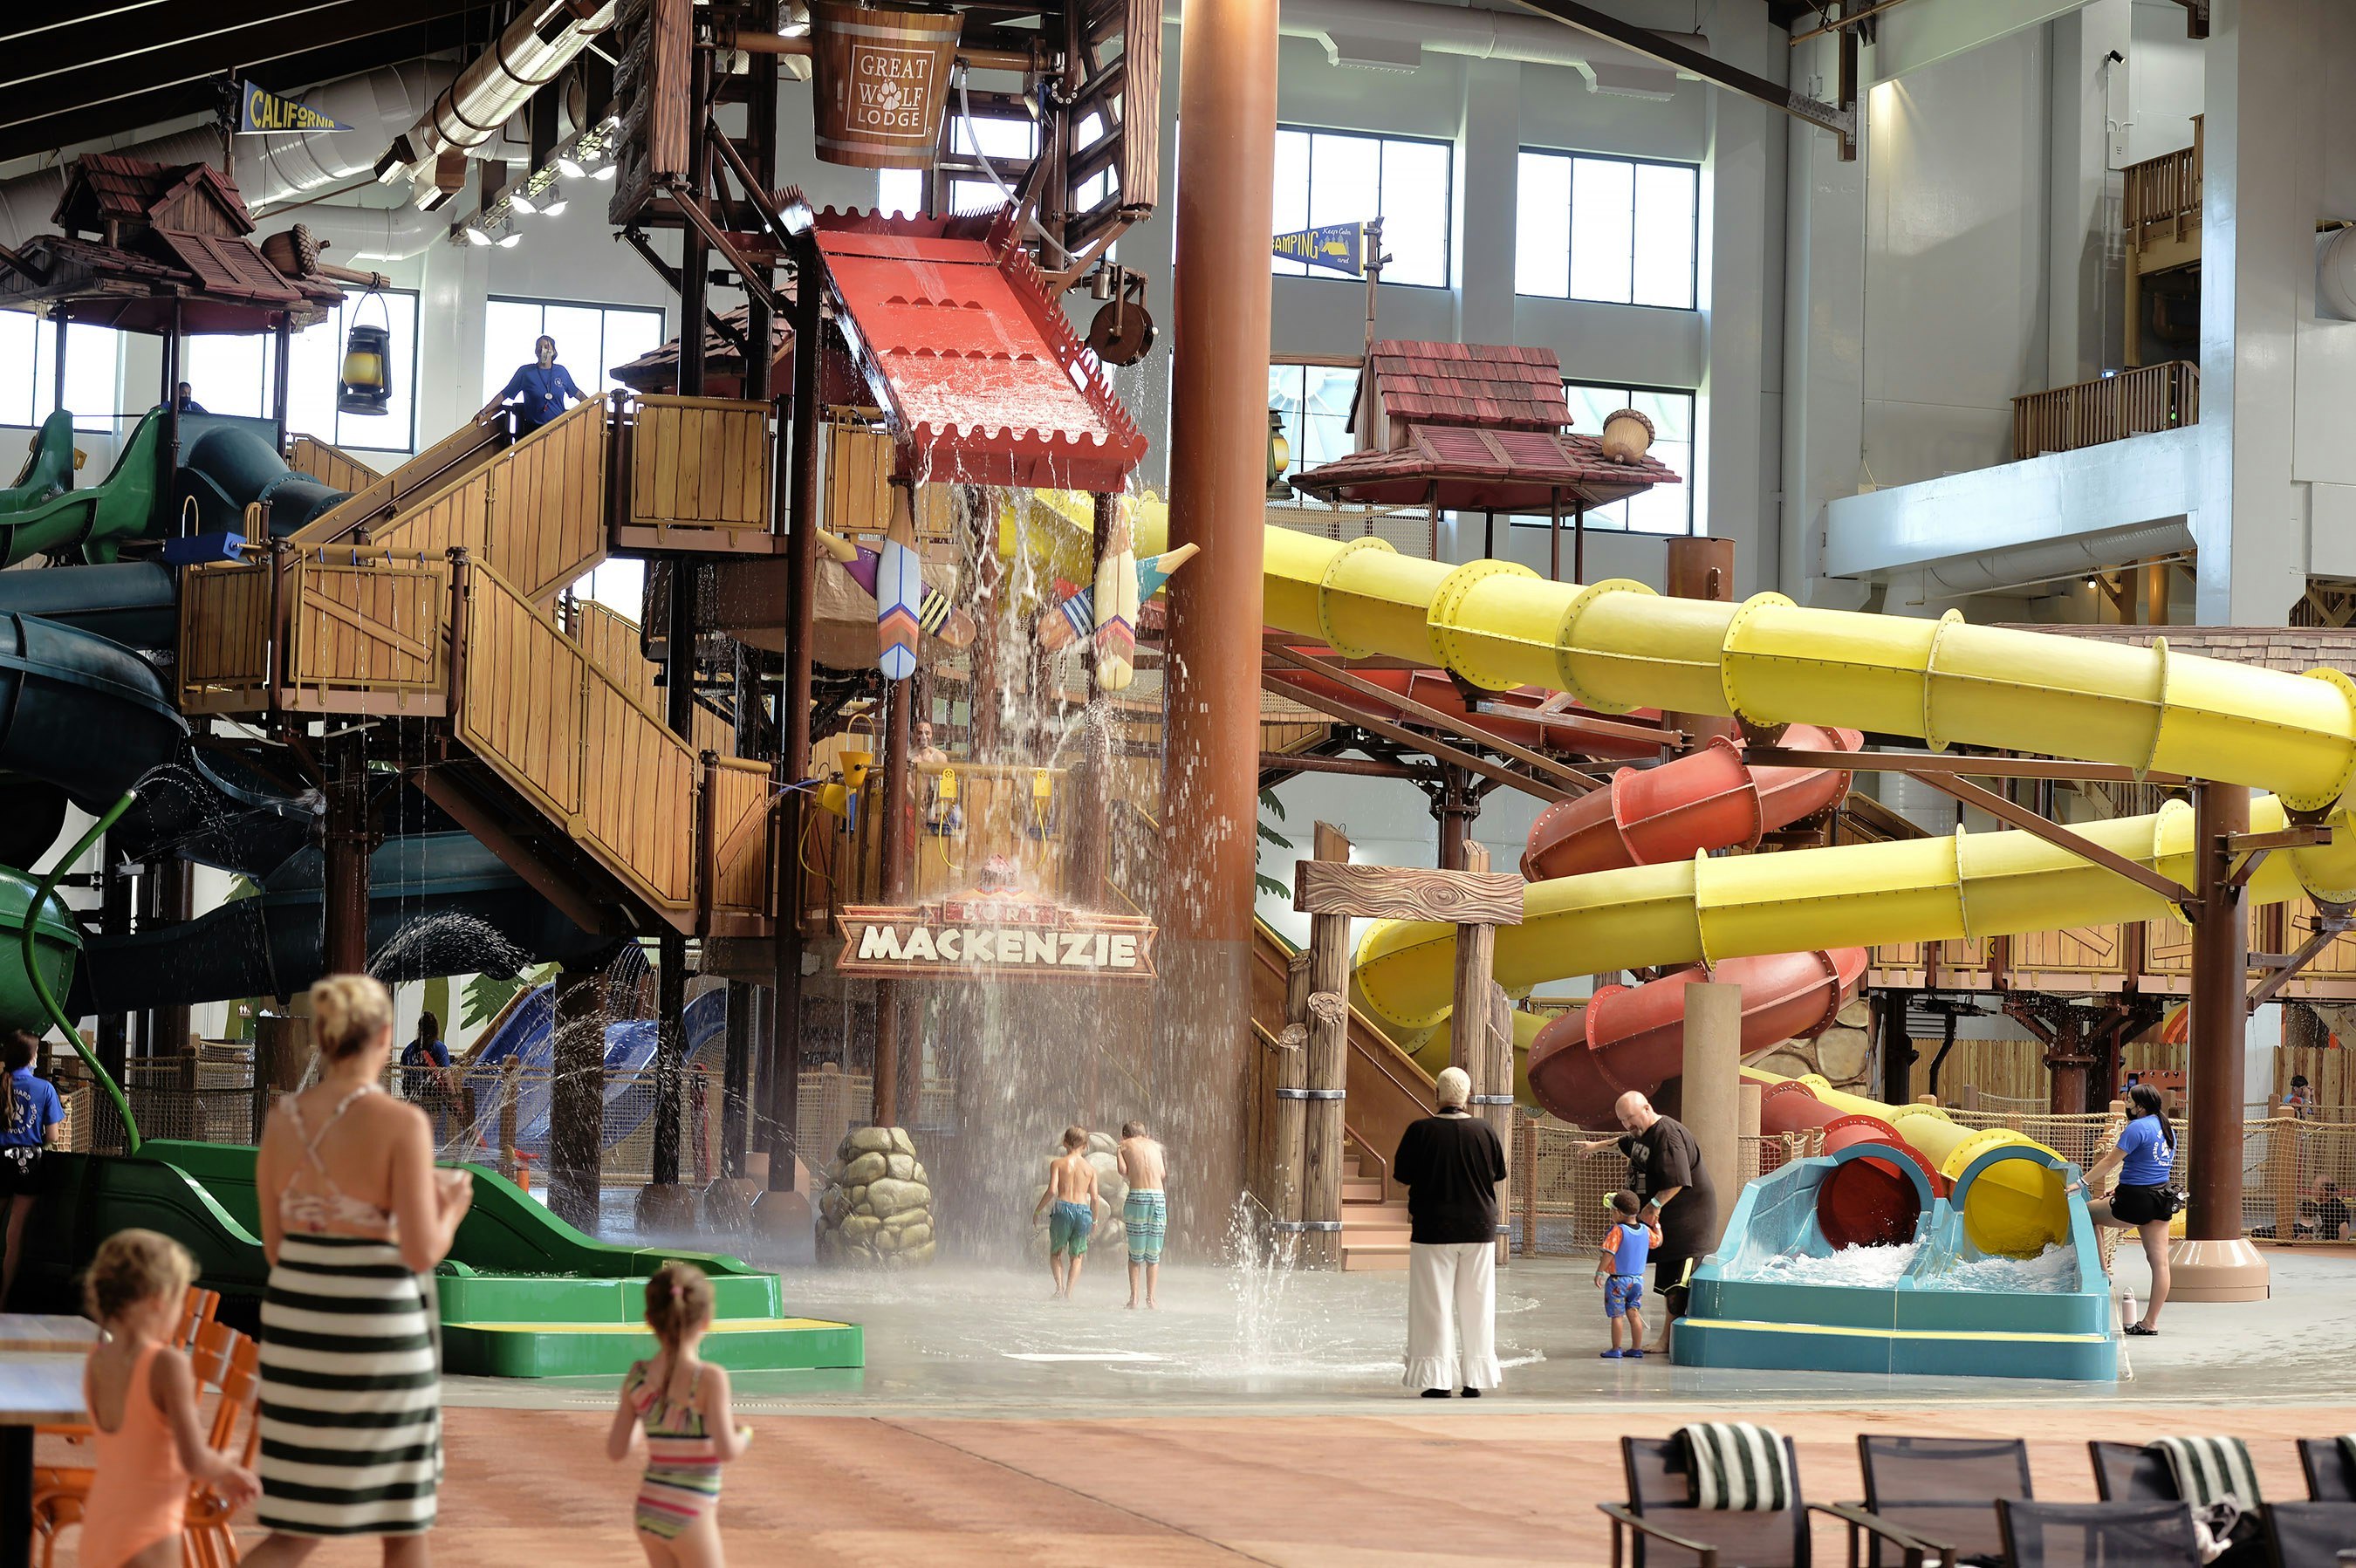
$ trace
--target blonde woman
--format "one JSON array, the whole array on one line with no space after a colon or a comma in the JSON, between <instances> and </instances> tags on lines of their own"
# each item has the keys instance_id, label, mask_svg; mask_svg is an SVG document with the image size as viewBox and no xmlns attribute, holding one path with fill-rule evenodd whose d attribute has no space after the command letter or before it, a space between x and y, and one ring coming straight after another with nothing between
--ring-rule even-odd
<instances>
[{"instance_id":1,"label":"blonde woman","mask_svg":"<svg viewBox=\"0 0 2356 1568\"><path fill-rule=\"evenodd\" d=\"M301 1563L327 1537L380 1537L385 1564L424 1565L441 1466L438 1371L430 1272L444 1259L472 1198L465 1172L435 1172L430 1126L423 1112L380 1091L393 1044L391 998L369 976L333 975L310 990L319 1081L272 1110L256 1167L263 1244L272 1269L262 1316L262 1501L256 1513L272 1535L243 1560L252 1568Z\"/></svg>"}]
</instances>

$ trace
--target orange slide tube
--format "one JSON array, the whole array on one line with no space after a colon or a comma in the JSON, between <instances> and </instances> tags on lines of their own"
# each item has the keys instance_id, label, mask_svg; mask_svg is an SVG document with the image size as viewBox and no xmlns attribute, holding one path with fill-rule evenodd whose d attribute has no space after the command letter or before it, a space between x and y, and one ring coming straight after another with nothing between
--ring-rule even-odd
<instances>
[{"instance_id":1,"label":"orange slide tube","mask_svg":"<svg viewBox=\"0 0 2356 1568\"><path fill-rule=\"evenodd\" d=\"M1702 980L1741 985L1743 993L1741 1047L1746 1055L1824 1031L1856 992L1867 964L1865 950L1854 948L1734 958L1711 968L1695 965L1636 987L1605 986L1580 1013L1558 1018L1541 1029L1529 1048L1527 1073L1531 1094L1545 1110L1577 1125L1609 1122L1614 1100L1630 1090L1651 1095L1681 1070L1686 985ZM1655 769L1617 771L1609 789L1547 808L1533 827L1522 863L1524 876L1534 881L1683 860L1700 851L1756 845L1762 834L1801 820L1840 800L1852 779L1844 770L1750 767L1731 740L1717 738L1705 748ZM1794 747L1849 751L1862 746L1858 731L1794 725L1785 741Z\"/></svg>"}]
</instances>

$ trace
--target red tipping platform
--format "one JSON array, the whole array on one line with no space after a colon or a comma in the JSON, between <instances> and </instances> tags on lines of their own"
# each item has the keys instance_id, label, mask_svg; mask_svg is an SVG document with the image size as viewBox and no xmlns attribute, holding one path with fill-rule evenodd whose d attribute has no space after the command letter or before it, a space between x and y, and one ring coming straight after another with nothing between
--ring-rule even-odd
<instances>
[{"instance_id":1,"label":"red tipping platform","mask_svg":"<svg viewBox=\"0 0 2356 1568\"><path fill-rule=\"evenodd\" d=\"M1002 218L905 219L830 209L813 215L815 239L850 341L902 447L908 478L920 482L955 482L1119 492L1146 451L1146 438L1119 403Z\"/></svg>"}]
</instances>

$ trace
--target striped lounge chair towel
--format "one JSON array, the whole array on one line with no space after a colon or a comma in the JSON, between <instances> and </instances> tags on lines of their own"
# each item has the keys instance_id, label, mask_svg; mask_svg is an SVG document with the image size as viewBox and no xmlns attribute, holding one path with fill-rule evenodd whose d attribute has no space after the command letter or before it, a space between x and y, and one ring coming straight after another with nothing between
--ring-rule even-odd
<instances>
[{"instance_id":1,"label":"striped lounge chair towel","mask_svg":"<svg viewBox=\"0 0 2356 1568\"><path fill-rule=\"evenodd\" d=\"M2158 1439L2148 1445L2164 1455L2176 1478L2180 1498L2197 1509L2228 1498L2243 1510L2254 1510L2262 1500L2253 1464L2244 1440L2237 1437L2170 1437Z\"/></svg>"},{"instance_id":2,"label":"striped lounge chair towel","mask_svg":"<svg viewBox=\"0 0 2356 1568\"><path fill-rule=\"evenodd\" d=\"M1709 1423L1687 1424L1678 1433L1689 1452L1694 1507L1703 1509L1781 1512L1790 1509L1795 1491L1783 1437L1773 1429L1745 1423Z\"/></svg>"}]
</instances>

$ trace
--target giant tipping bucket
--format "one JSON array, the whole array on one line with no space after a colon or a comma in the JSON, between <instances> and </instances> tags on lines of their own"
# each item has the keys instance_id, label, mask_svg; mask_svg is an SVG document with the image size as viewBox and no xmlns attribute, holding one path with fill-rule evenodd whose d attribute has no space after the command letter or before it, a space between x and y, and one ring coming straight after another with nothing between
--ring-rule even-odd
<instances>
[{"instance_id":1,"label":"giant tipping bucket","mask_svg":"<svg viewBox=\"0 0 2356 1568\"><path fill-rule=\"evenodd\" d=\"M945 10L873 7L819 0L811 5L816 153L822 161L867 168L927 168L937 156L961 24L961 14Z\"/></svg>"}]
</instances>

